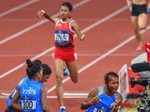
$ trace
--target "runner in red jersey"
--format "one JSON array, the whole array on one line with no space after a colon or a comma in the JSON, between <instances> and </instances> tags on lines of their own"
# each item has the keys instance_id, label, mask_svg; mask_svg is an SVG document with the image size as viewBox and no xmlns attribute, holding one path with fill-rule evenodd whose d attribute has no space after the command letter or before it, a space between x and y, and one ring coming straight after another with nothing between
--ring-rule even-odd
<instances>
[{"instance_id":1,"label":"runner in red jersey","mask_svg":"<svg viewBox=\"0 0 150 112\"><path fill-rule=\"evenodd\" d=\"M54 36L55 34L55 47L56 47L55 51L54 55L55 53L55 58L59 58L65 61L66 62L70 62L75 61L75 59L74 52L75 54L74 47L74 38L75 32L71 25L74 21L74 20L70 18L68 21L64 21L61 19L57 19L56 22Z\"/></svg>"},{"instance_id":2,"label":"runner in red jersey","mask_svg":"<svg viewBox=\"0 0 150 112\"><path fill-rule=\"evenodd\" d=\"M69 69L71 80L75 83L79 82L78 81L78 72L75 59L75 55L74 42L73 42L75 34L80 40L83 40L85 36L82 34L78 25L71 17L71 12L73 8L72 4L68 2L65 2L61 4L59 12L54 16L50 16L43 10L39 11L38 15L41 17L44 17L54 23L55 23L55 29L54 33L55 41L55 48L54 53L56 69L56 71L57 87L56 85L58 100L60 105L60 109L59 112L65 112L65 109L63 97L63 87L62 82L63 76L63 72L65 65Z\"/></svg>"}]
</instances>

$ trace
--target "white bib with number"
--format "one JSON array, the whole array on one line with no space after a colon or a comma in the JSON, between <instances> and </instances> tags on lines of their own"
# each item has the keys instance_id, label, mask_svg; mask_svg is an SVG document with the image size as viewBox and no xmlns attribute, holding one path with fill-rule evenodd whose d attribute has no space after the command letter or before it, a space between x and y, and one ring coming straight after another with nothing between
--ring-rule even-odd
<instances>
[{"instance_id":1,"label":"white bib with number","mask_svg":"<svg viewBox=\"0 0 150 112\"><path fill-rule=\"evenodd\" d=\"M22 100L21 103L21 108L25 110L35 110L36 108L36 101L30 100Z\"/></svg>"},{"instance_id":2,"label":"white bib with number","mask_svg":"<svg viewBox=\"0 0 150 112\"><path fill-rule=\"evenodd\" d=\"M55 41L67 41L65 42L69 41L69 34L65 33L55 33Z\"/></svg>"},{"instance_id":3,"label":"white bib with number","mask_svg":"<svg viewBox=\"0 0 150 112\"><path fill-rule=\"evenodd\" d=\"M54 37L55 35L55 43L58 45L63 46L67 46L69 43L70 42L69 37L70 37L69 32L65 31L56 31Z\"/></svg>"}]
</instances>

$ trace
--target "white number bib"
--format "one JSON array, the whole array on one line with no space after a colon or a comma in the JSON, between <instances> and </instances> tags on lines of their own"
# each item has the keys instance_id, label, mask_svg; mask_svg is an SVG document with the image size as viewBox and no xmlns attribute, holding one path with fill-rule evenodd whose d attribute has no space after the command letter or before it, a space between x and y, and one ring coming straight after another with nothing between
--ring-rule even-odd
<instances>
[{"instance_id":1,"label":"white number bib","mask_svg":"<svg viewBox=\"0 0 150 112\"><path fill-rule=\"evenodd\" d=\"M69 38L70 36L68 32L66 31L56 31L55 34L55 43L60 46L65 46L69 44Z\"/></svg>"},{"instance_id":2,"label":"white number bib","mask_svg":"<svg viewBox=\"0 0 150 112\"><path fill-rule=\"evenodd\" d=\"M36 108L36 101L30 100L22 100L21 103L21 108L25 110L35 110Z\"/></svg>"}]
</instances>

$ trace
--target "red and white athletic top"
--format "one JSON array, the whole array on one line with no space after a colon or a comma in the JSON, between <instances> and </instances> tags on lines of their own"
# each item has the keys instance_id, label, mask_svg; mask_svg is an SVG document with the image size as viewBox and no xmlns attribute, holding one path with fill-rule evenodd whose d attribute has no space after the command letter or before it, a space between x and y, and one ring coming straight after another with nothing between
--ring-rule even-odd
<instances>
[{"instance_id":1,"label":"red and white athletic top","mask_svg":"<svg viewBox=\"0 0 150 112\"><path fill-rule=\"evenodd\" d=\"M62 19L57 18L55 21L55 28L54 35L55 47L64 48L74 48L74 35L75 33L71 25L72 21L73 23L74 21L75 20L71 19L68 21L67 22L62 20Z\"/></svg>"}]
</instances>

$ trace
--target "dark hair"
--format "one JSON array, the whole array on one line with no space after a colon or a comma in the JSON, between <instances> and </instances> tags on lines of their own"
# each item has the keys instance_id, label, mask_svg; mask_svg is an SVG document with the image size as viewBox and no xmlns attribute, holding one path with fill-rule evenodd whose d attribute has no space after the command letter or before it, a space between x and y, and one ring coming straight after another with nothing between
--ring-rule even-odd
<instances>
[{"instance_id":1,"label":"dark hair","mask_svg":"<svg viewBox=\"0 0 150 112\"><path fill-rule=\"evenodd\" d=\"M68 8L70 12L73 10L73 6L72 5L70 2L63 2L61 6L64 6Z\"/></svg>"},{"instance_id":2,"label":"dark hair","mask_svg":"<svg viewBox=\"0 0 150 112\"><path fill-rule=\"evenodd\" d=\"M51 68L46 64L42 64L41 66L43 70L43 75L50 75L52 72Z\"/></svg>"},{"instance_id":3,"label":"dark hair","mask_svg":"<svg viewBox=\"0 0 150 112\"><path fill-rule=\"evenodd\" d=\"M112 76L113 77L119 78L118 74L114 72L109 72L107 73L106 73L104 77L105 83L107 83L112 80Z\"/></svg>"},{"instance_id":4,"label":"dark hair","mask_svg":"<svg viewBox=\"0 0 150 112\"><path fill-rule=\"evenodd\" d=\"M30 59L27 59L26 61L27 67L26 71L29 78L32 79L36 74L38 72L42 69L41 64L42 66L42 62L40 60L36 60L32 62Z\"/></svg>"}]
</instances>

